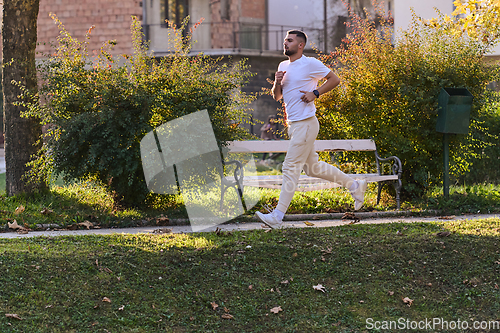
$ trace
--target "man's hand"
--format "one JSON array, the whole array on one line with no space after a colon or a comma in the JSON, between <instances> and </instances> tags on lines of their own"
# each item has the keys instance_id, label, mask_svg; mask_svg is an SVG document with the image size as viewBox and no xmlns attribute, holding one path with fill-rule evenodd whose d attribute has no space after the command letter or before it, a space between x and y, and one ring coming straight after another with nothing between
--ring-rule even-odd
<instances>
[{"instance_id":1,"label":"man's hand","mask_svg":"<svg viewBox=\"0 0 500 333\"><path fill-rule=\"evenodd\" d=\"M340 80L337 75L330 71L325 77L326 78L326 82L324 82L321 86L317 88L319 95L322 95L328 92L337 86L340 82ZM306 103L310 103L316 99L316 95L311 91L310 92L301 90L300 92L304 94L301 98L302 101Z\"/></svg>"},{"instance_id":2,"label":"man's hand","mask_svg":"<svg viewBox=\"0 0 500 333\"><path fill-rule=\"evenodd\" d=\"M275 73L275 85L279 85L281 84L284 77L284 74L287 72L285 71L279 71Z\"/></svg>"},{"instance_id":3,"label":"man's hand","mask_svg":"<svg viewBox=\"0 0 500 333\"><path fill-rule=\"evenodd\" d=\"M315 100L316 99L316 95L311 91L304 91L300 90L301 93L305 93L304 94L301 98L302 101L306 103L309 103Z\"/></svg>"},{"instance_id":4,"label":"man's hand","mask_svg":"<svg viewBox=\"0 0 500 333\"><path fill-rule=\"evenodd\" d=\"M279 71L275 73L275 79L274 84L272 88L272 94L273 98L277 101L281 99L282 97L282 88L281 84L284 77L284 74L287 72L285 71Z\"/></svg>"}]
</instances>

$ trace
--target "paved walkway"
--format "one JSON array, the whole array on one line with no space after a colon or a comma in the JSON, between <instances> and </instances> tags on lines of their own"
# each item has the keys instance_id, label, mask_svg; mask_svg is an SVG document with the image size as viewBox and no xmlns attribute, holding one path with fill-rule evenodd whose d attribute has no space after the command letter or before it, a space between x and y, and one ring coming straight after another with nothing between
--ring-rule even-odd
<instances>
[{"instance_id":1,"label":"paved walkway","mask_svg":"<svg viewBox=\"0 0 500 333\"><path fill-rule=\"evenodd\" d=\"M151 226L128 228L121 228L99 229L81 230L41 231L31 231L26 234L20 234L13 232L0 233L0 238L21 238L41 236L53 236L100 234L99 235L116 233L122 234L157 233L192 233L190 225L165 226L164 227ZM359 213L355 214L362 219L357 224L403 223L461 220L469 220L491 218L500 218L500 214L475 214L456 216L434 216L420 217L398 216L382 216L382 213ZM354 222L352 220L332 219L319 220L315 219L319 215L302 215L299 217L310 217L310 219L303 219L295 221L285 221L287 227L303 228L341 226ZM220 225L216 227L206 229L202 232L213 232L218 228L222 231L245 230L259 229L264 228L262 223L250 221L252 222L233 223ZM393 215L395 212L387 212Z\"/></svg>"}]
</instances>

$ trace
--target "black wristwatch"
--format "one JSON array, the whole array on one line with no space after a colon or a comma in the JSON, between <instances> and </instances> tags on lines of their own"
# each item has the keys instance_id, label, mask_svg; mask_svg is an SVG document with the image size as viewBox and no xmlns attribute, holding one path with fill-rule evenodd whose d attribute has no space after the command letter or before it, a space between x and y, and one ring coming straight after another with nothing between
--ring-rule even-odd
<instances>
[{"instance_id":1,"label":"black wristwatch","mask_svg":"<svg viewBox=\"0 0 500 333\"><path fill-rule=\"evenodd\" d=\"M314 95L315 93L316 98L319 98L320 95L318 90L313 90Z\"/></svg>"}]
</instances>

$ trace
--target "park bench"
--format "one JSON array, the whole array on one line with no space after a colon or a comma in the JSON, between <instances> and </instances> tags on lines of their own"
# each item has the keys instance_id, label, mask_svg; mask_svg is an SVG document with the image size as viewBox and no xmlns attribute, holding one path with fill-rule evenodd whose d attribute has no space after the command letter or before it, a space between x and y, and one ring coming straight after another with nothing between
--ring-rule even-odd
<instances>
[{"instance_id":1,"label":"park bench","mask_svg":"<svg viewBox=\"0 0 500 333\"><path fill-rule=\"evenodd\" d=\"M402 169L401 161L398 157L392 156L385 158L381 158L378 154L375 142L371 139L363 139L359 140L315 140L315 150L318 152L339 152L370 151L374 152L377 173L370 173L348 174L355 179L364 179L370 182L378 182L378 187L377 204L379 203L382 189L385 184L393 184L396 194L397 209L400 209L400 192L402 185L401 179ZM281 188L282 180L282 175L268 175L246 176L244 175L242 163L236 160L224 161L224 165L235 164L234 175L222 176L221 203L221 208L224 196L224 192L231 187L235 187L241 198L245 186L277 189ZM289 140L262 141L230 141L228 147L230 153L284 153L288 150ZM301 174L299 180L297 188L298 191L311 191L339 187L340 185L329 181Z\"/></svg>"}]
</instances>

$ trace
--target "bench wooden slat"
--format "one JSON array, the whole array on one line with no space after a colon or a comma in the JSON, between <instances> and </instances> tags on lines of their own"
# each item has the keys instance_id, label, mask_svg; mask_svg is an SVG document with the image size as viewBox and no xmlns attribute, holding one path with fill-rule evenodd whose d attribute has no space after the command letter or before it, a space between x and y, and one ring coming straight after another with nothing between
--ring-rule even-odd
<instances>
[{"instance_id":1,"label":"bench wooden slat","mask_svg":"<svg viewBox=\"0 0 500 333\"><path fill-rule=\"evenodd\" d=\"M275 188L280 188L282 183L282 175L264 175L260 176L245 176L243 179L243 185L246 186L256 187ZM302 175L299 177L298 186L305 185L315 184L318 186L325 186L324 188L338 187L340 185L333 185L337 183L331 182L320 178L305 176L307 175ZM355 179L364 179L370 182L375 182L393 180L397 180L399 176L395 175L389 175L367 174L347 174ZM233 179L230 177L225 177L229 180Z\"/></svg>"},{"instance_id":2,"label":"bench wooden slat","mask_svg":"<svg viewBox=\"0 0 500 333\"><path fill-rule=\"evenodd\" d=\"M247 152L258 153L280 153L287 151L289 144L289 140L281 140L259 141L255 140L253 141L231 141L228 147L231 153L243 153ZM369 139L362 139L358 140L315 140L315 151L376 151L376 146L374 141Z\"/></svg>"}]
</instances>

